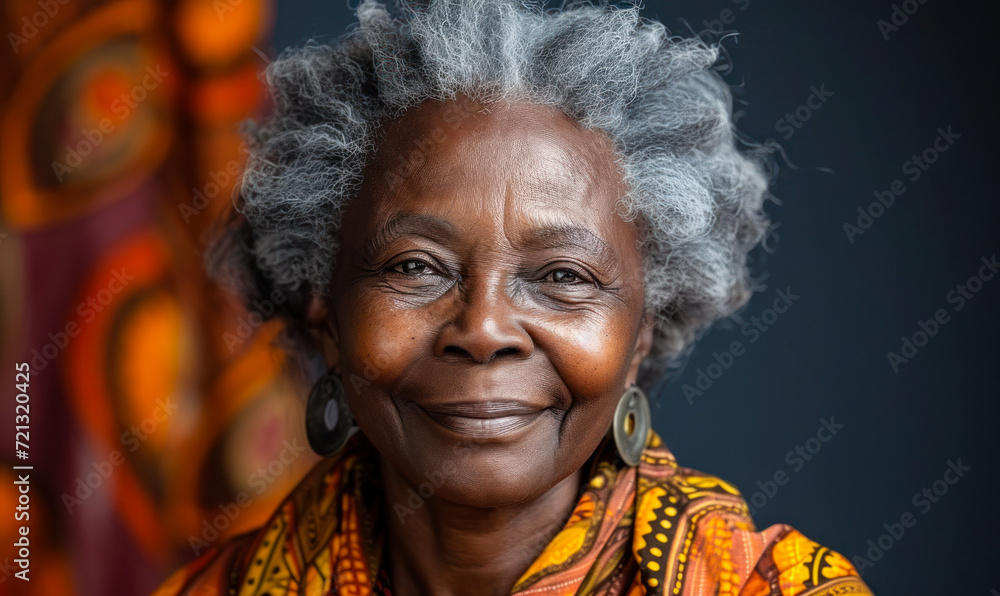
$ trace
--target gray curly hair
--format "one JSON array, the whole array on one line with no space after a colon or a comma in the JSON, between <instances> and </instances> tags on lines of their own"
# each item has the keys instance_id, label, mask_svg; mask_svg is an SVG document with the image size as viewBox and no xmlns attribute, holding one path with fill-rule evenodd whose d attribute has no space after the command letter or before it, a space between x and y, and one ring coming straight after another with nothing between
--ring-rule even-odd
<instances>
[{"instance_id":1,"label":"gray curly hair","mask_svg":"<svg viewBox=\"0 0 1000 596\"><path fill-rule=\"evenodd\" d=\"M391 9L376 0L364 0L357 9L358 25L330 45L309 41L301 47L286 49L265 71L274 107L266 122L245 127L250 149L235 208L208 255L209 270L232 283L249 304L279 292L286 298L275 314L284 319L292 343L304 344L303 309L311 294L326 296L337 251L337 231L346 205L358 190L363 169L378 146L385 124L426 100L453 100L462 95L484 104L501 100L530 102L557 107L584 126L604 132L614 143L629 190L619 205L622 218L636 223L643 253L646 315L655 317L654 345L640 372L639 383L648 389L703 328L744 305L752 291L747 269L747 254L763 237L768 223L762 207L770 180L764 153L737 149L730 88L716 71L720 49L699 39L670 36L662 24L641 18L639 8L575 3L550 11L542 3L511 0L432 0L424 4L402 0Z\"/></svg>"}]
</instances>

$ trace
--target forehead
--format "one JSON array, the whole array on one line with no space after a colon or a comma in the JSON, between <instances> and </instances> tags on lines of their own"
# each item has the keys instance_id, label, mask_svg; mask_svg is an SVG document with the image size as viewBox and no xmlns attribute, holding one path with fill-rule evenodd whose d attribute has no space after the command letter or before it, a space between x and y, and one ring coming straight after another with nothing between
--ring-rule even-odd
<instances>
[{"instance_id":1,"label":"forehead","mask_svg":"<svg viewBox=\"0 0 1000 596\"><path fill-rule=\"evenodd\" d=\"M589 220L598 227L614 226L615 202L626 191L612 145L602 132L587 130L556 108L523 103L499 103L484 105L461 99L447 102L425 102L389 126L366 173L359 199L366 203L373 220L385 220L400 211L451 211L458 205L476 210L483 218L542 218L546 220Z\"/></svg>"}]
</instances>

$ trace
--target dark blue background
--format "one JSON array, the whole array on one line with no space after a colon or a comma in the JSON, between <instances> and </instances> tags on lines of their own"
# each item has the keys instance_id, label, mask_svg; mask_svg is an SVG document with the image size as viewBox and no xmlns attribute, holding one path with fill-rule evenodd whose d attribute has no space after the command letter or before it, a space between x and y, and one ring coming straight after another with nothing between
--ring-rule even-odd
<instances>
[{"instance_id":1,"label":"dark blue background","mask_svg":"<svg viewBox=\"0 0 1000 596\"><path fill-rule=\"evenodd\" d=\"M739 127L754 140L778 139L796 170L783 163L768 210L778 226L768 240L774 254L758 251L756 268L766 286L740 315L747 323L770 307L780 287L800 297L753 341L737 320L722 323L702 339L684 368L656 397L655 426L684 465L708 471L734 483L751 499L761 483L783 470L789 479L754 514L760 528L782 521L851 558L866 555L868 544L909 511L916 521L863 575L877 595L962 594L989 596L1000 584L992 566L998 557L994 537L1000 518L994 495L998 451L996 425L999 277L989 282L958 312L945 296L978 271L981 258L1000 253L993 142L998 132L994 114L996 67L993 15L970 5L929 0L885 39L876 22L891 19L892 1L677 0L647 3L645 14L664 22L677 35L707 29L729 9L738 38L723 41L735 65L727 80L738 87ZM339 35L354 18L346 1L317 4L303 0L280 0L270 53L311 36ZM886 356L943 307L951 317L916 355L895 373ZM851 244L843 228L898 178L908 189ZM933 144L939 127L962 136L914 183L902 170L904 162ZM682 389L696 380L732 342L740 341L746 350L700 395L688 402ZM913 503L914 495L943 477L950 459L972 468L929 508ZM807 102L812 86L834 93L788 138L777 122ZM785 456L817 435L823 416L844 426L805 463Z\"/></svg>"}]
</instances>

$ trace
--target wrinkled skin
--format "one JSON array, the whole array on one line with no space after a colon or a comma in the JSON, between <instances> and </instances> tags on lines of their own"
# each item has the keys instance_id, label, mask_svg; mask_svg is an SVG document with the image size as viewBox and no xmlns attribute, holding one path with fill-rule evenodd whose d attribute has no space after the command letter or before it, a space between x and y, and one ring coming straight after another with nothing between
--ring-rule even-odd
<instances>
[{"instance_id":1,"label":"wrinkled skin","mask_svg":"<svg viewBox=\"0 0 1000 596\"><path fill-rule=\"evenodd\" d=\"M601 132L586 130L557 109L523 103L479 104L462 99L448 102L425 102L388 126L358 194L344 212L339 253L328 300L316 298L309 305L308 320L329 364L341 374L356 423L379 451L388 523L387 555L396 594L505 594L571 513L582 480L580 470L608 430L620 395L633 381L653 339L650 319L643 315L642 269L635 224L621 220L614 205L626 190L611 144ZM419 492L434 494L414 509L410 491Z\"/></svg>"}]
</instances>

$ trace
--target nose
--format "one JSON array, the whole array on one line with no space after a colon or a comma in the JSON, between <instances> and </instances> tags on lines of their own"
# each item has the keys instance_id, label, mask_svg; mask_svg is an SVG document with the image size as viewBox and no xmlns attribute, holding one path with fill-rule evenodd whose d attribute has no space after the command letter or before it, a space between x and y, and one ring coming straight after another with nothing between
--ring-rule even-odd
<instances>
[{"instance_id":1,"label":"nose","mask_svg":"<svg viewBox=\"0 0 1000 596\"><path fill-rule=\"evenodd\" d=\"M443 327L435 346L435 352L438 356L471 360L484 365L499 356L510 356L524 359L533 352L533 341L523 326L522 313L511 296L502 275L497 274L488 276L471 276L463 278L459 285L452 317Z\"/></svg>"}]
</instances>

